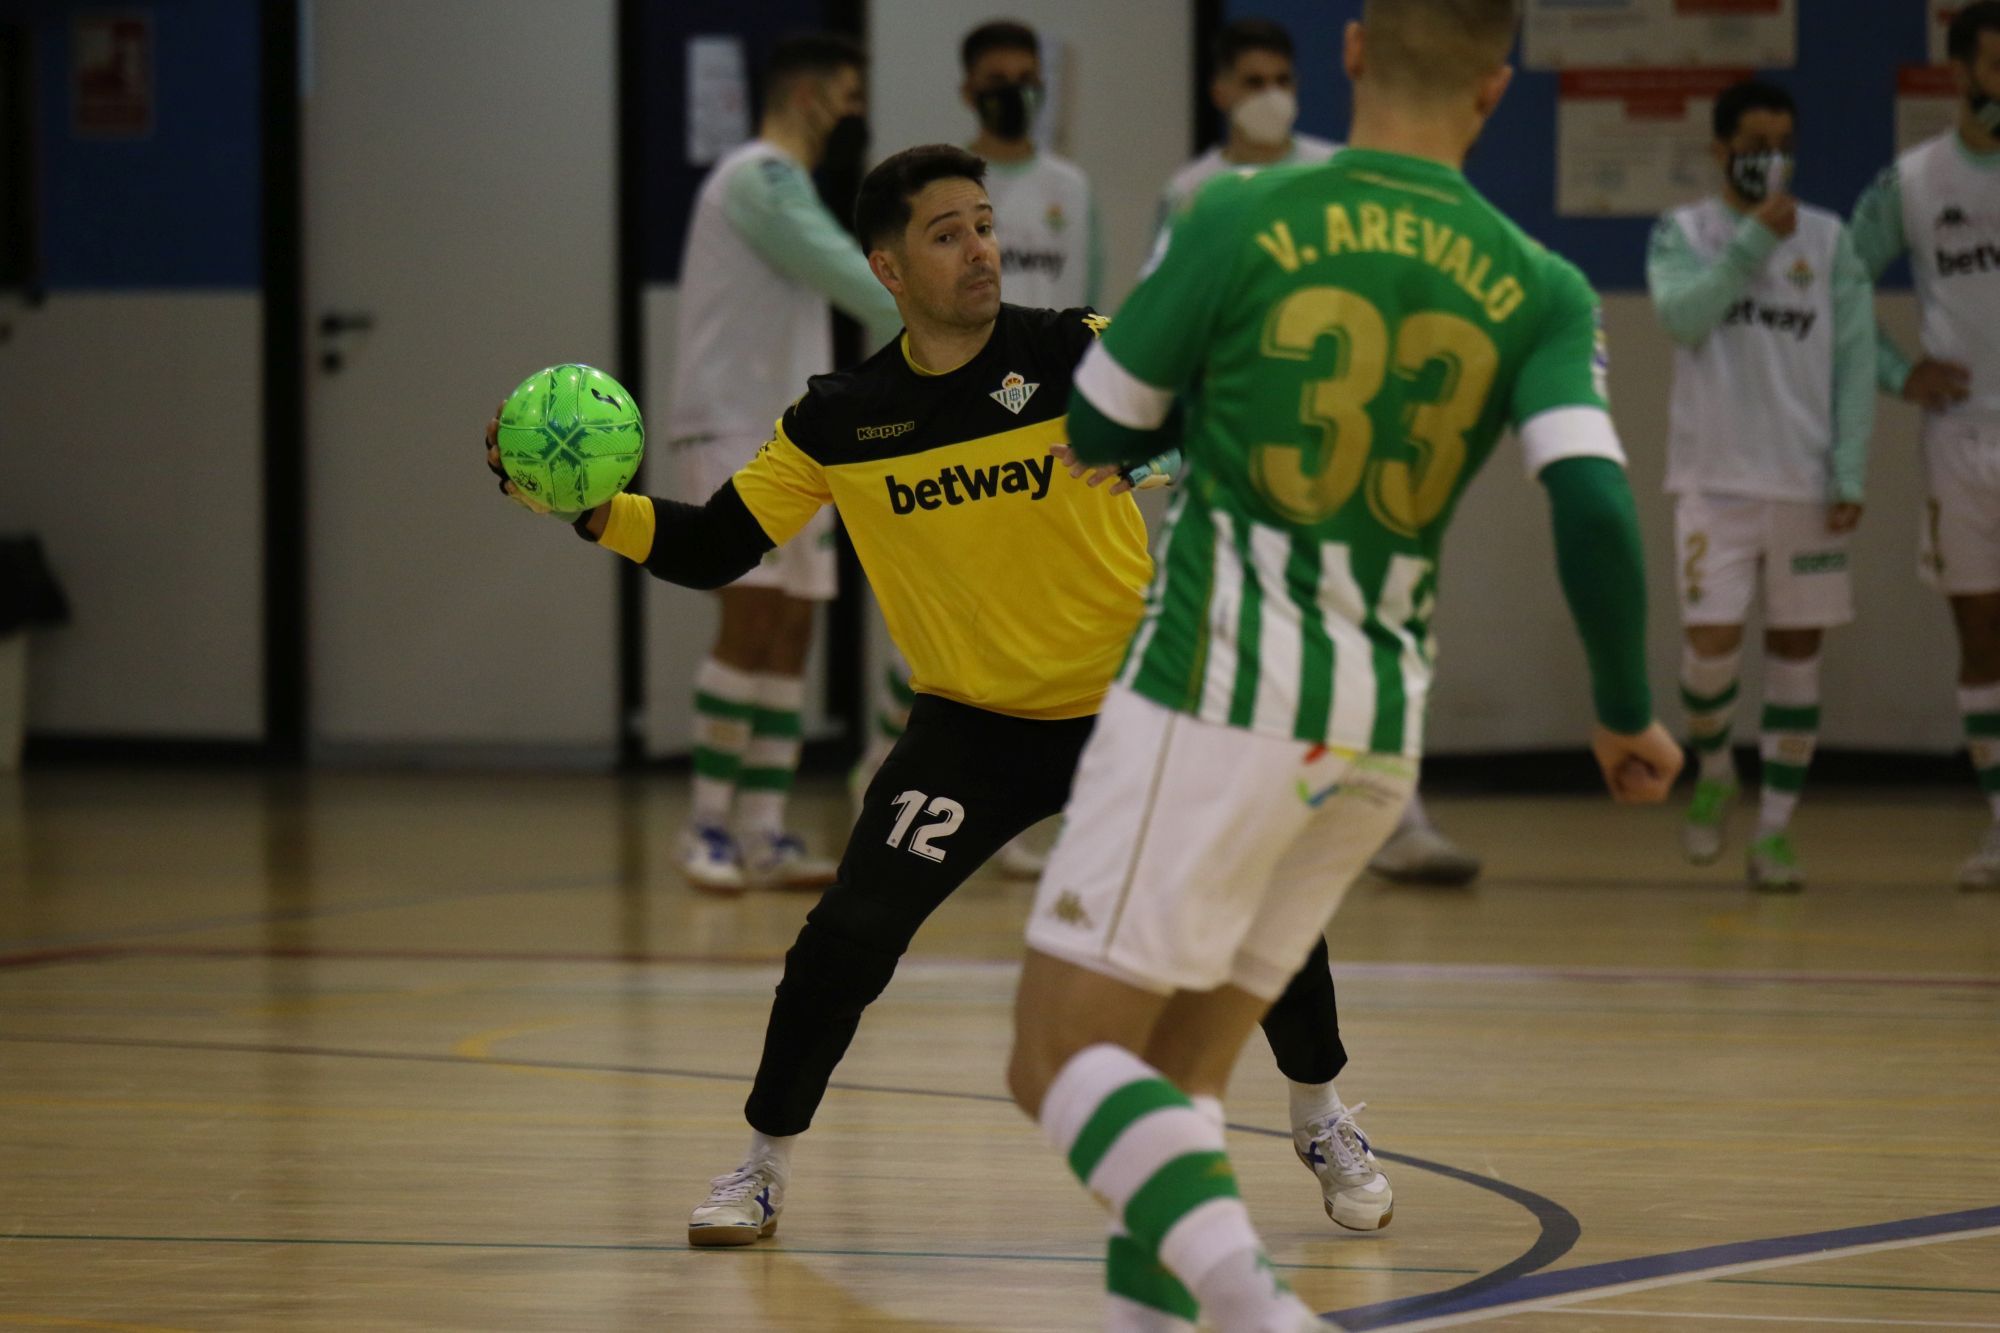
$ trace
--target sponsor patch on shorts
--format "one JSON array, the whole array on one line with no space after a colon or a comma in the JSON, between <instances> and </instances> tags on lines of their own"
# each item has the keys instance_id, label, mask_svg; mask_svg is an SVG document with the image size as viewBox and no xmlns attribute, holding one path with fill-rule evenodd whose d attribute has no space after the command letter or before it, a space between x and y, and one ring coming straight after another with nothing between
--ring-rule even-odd
<instances>
[{"instance_id":1,"label":"sponsor patch on shorts","mask_svg":"<svg viewBox=\"0 0 2000 1333\"><path fill-rule=\"evenodd\" d=\"M1795 554L1790 562L1793 575L1807 575L1843 572L1848 568L1848 554L1844 551Z\"/></svg>"}]
</instances>

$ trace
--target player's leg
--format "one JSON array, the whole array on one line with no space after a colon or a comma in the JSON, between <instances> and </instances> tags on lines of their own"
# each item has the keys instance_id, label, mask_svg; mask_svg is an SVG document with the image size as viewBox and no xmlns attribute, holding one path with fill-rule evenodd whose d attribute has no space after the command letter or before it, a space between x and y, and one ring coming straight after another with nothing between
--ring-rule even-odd
<instances>
[{"instance_id":1,"label":"player's leg","mask_svg":"<svg viewBox=\"0 0 2000 1333\"><path fill-rule=\"evenodd\" d=\"M1396 829L1369 863L1370 871L1394 882L1448 886L1465 885L1476 879L1482 868L1479 858L1459 847L1432 824L1420 796L1414 795Z\"/></svg>"},{"instance_id":2,"label":"player's leg","mask_svg":"<svg viewBox=\"0 0 2000 1333\"><path fill-rule=\"evenodd\" d=\"M1367 1142L1354 1123L1355 1114L1365 1103L1350 1108L1343 1102L1334 1082L1348 1061L1339 1031L1336 996L1325 937L1316 938L1307 960L1260 1022L1288 1088L1288 1107L1295 1154L1315 1174L1328 1216L1353 1229L1378 1228L1391 1205L1385 1178L1380 1191L1369 1189L1363 1196L1352 1193L1358 1184L1370 1184L1379 1173L1371 1163L1367 1180L1355 1180L1350 1160L1367 1153ZM1366 1201L1366 1210L1354 1207Z\"/></svg>"},{"instance_id":3,"label":"player's leg","mask_svg":"<svg viewBox=\"0 0 2000 1333\"><path fill-rule=\"evenodd\" d=\"M690 1217L689 1239L694 1245L745 1245L774 1229L789 1179L793 1143L809 1126L866 1007L883 991L915 932L932 911L1010 836L1059 807L1090 720L1027 723L926 696L913 709L909 728L869 788L834 883L814 906L790 951L774 997L756 1076L744 1111L753 1135L743 1165L712 1183L710 1196Z\"/></svg>"},{"instance_id":4,"label":"player's leg","mask_svg":"<svg viewBox=\"0 0 2000 1333\"><path fill-rule=\"evenodd\" d=\"M769 554L765 567L776 581L779 592L756 685L757 708L739 782L736 830L743 849L744 877L752 884L795 888L822 887L833 879L833 862L810 856L803 840L786 830L786 812L802 745L801 719L805 688L804 676L817 606L837 593L837 570L831 510L823 510L783 547Z\"/></svg>"},{"instance_id":5,"label":"player's leg","mask_svg":"<svg viewBox=\"0 0 2000 1333\"><path fill-rule=\"evenodd\" d=\"M2000 427L1934 420L1926 424L1924 451L1929 493L1919 573L1948 597L1959 647L1958 703L1974 768L1993 808L1994 820L1981 846L1960 866L1959 887L1970 890L2000 888Z\"/></svg>"},{"instance_id":6,"label":"player's leg","mask_svg":"<svg viewBox=\"0 0 2000 1333\"><path fill-rule=\"evenodd\" d=\"M1732 725L1738 699L1743 627L1755 589L1761 534L1755 522L1755 503L1686 494L1676 502L1677 549L1680 557L1677 583L1685 640L1680 673L1681 698L1688 717L1690 743L1698 759L1695 790L1682 827L1683 852L1696 864L1709 864L1720 855L1726 840L1728 818L1739 788L1731 747Z\"/></svg>"},{"instance_id":7,"label":"player's leg","mask_svg":"<svg viewBox=\"0 0 2000 1333\"><path fill-rule=\"evenodd\" d=\"M1804 880L1789 829L1816 748L1820 717L1820 656L1824 631L1852 622L1853 613L1848 534L1829 531L1825 505L1775 502L1766 506L1768 527L1763 575L1766 620L1764 684L1760 749L1763 764L1758 823L1746 863L1751 886L1768 891L1796 891Z\"/></svg>"},{"instance_id":8,"label":"player's leg","mask_svg":"<svg viewBox=\"0 0 2000 1333\"><path fill-rule=\"evenodd\" d=\"M736 585L718 591L719 627L709 656L696 673L694 700L695 741L691 820L682 842L681 863L684 875L697 888L717 892L740 892L745 886L739 847L731 827L737 790L759 703L759 686L766 650L779 617L782 594L772 587Z\"/></svg>"}]
</instances>

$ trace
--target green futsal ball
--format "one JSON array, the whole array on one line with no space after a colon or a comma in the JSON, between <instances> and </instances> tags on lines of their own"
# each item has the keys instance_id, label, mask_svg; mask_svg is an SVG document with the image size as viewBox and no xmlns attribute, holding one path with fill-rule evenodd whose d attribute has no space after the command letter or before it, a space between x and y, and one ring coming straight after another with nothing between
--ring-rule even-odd
<instances>
[{"instance_id":1,"label":"green futsal ball","mask_svg":"<svg viewBox=\"0 0 2000 1333\"><path fill-rule=\"evenodd\" d=\"M516 388L500 410L497 443L502 467L518 491L556 512L576 512L594 509L622 491L634 477L643 454L644 430L640 410L631 395L612 376L585 364L562 364L535 372Z\"/></svg>"}]
</instances>

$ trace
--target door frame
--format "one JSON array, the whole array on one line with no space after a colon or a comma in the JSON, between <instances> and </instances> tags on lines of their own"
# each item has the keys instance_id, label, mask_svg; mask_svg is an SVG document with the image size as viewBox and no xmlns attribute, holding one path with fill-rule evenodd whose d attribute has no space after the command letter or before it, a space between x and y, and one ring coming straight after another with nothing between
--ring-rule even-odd
<instances>
[{"instance_id":1,"label":"door frame","mask_svg":"<svg viewBox=\"0 0 2000 1333\"><path fill-rule=\"evenodd\" d=\"M263 758L293 766L304 762L308 712L308 601L303 204L303 7L300 0L263 0L259 7L262 76L263 402Z\"/></svg>"}]
</instances>

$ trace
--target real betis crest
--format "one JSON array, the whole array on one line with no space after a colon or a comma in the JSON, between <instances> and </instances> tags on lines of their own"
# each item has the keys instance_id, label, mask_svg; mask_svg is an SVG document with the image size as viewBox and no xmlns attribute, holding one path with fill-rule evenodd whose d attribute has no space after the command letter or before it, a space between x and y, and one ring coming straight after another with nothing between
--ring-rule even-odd
<instances>
[{"instance_id":1,"label":"real betis crest","mask_svg":"<svg viewBox=\"0 0 2000 1333\"><path fill-rule=\"evenodd\" d=\"M990 393L992 398L1011 413L1018 415L1039 387L1038 383L1026 382L1021 373L1009 371L1003 379L999 389Z\"/></svg>"},{"instance_id":2,"label":"real betis crest","mask_svg":"<svg viewBox=\"0 0 2000 1333\"><path fill-rule=\"evenodd\" d=\"M1787 276L1794 285L1802 290L1809 287L1812 283L1815 275L1812 266L1802 256L1793 266Z\"/></svg>"}]
</instances>

